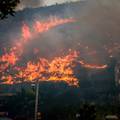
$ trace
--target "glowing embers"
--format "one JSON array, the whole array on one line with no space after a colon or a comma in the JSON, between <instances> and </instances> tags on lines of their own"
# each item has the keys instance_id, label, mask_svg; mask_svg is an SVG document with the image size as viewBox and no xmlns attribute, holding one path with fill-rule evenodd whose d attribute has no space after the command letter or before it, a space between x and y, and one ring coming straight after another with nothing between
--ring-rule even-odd
<instances>
[{"instance_id":1,"label":"glowing embers","mask_svg":"<svg viewBox=\"0 0 120 120\"><path fill-rule=\"evenodd\" d=\"M35 21L35 24L33 24L35 32L38 33L44 32L48 30L53 27L63 24L70 23L71 22L75 22L75 19L72 18L64 19L59 18L55 17L51 17L47 22L45 21L46 22Z\"/></svg>"},{"instance_id":2,"label":"glowing embers","mask_svg":"<svg viewBox=\"0 0 120 120\"><path fill-rule=\"evenodd\" d=\"M19 78L24 78L25 81L29 81L34 82L36 79L40 81L56 81L54 82L60 81L64 81L70 85L74 85L76 86L78 85L78 81L76 77L75 78L73 69L74 65L73 63L75 60L77 56L76 57L76 52L72 52L70 53L66 56L62 57L56 57L52 60L50 61L46 59L38 59L40 60L36 63L29 62L28 61L27 66L20 70L18 74L16 74L16 77Z\"/></svg>"},{"instance_id":3,"label":"glowing embers","mask_svg":"<svg viewBox=\"0 0 120 120\"><path fill-rule=\"evenodd\" d=\"M18 60L18 57L14 51L9 52L11 53L6 53L0 57L0 72L4 72L7 68L8 69L9 66L14 66Z\"/></svg>"},{"instance_id":4,"label":"glowing embers","mask_svg":"<svg viewBox=\"0 0 120 120\"><path fill-rule=\"evenodd\" d=\"M21 37L18 41L18 42L14 44L11 48L9 52L4 52L6 53L1 56L0 57L0 62L7 62L8 65L8 63L11 64L15 64L17 62L18 58L18 57L22 55L23 51L22 51L25 45L25 43L26 43L31 39L35 37L38 33L41 33L46 31L58 25L64 24L67 23L74 22L75 20L71 18L61 19L62 18L52 17L50 18L46 21L43 22L37 21L36 20L34 24L33 22L32 29L33 29L32 33L30 27L26 24L24 23L22 27L22 33ZM1 72L1 67L0 70ZM5 66L7 66L6 64Z\"/></svg>"},{"instance_id":5,"label":"glowing embers","mask_svg":"<svg viewBox=\"0 0 120 120\"><path fill-rule=\"evenodd\" d=\"M106 69L107 67L107 65L94 65L86 63L85 61L79 60L80 57L78 52L74 51L69 51L69 54L65 56L56 57L51 60L45 59L46 58L41 58L36 62L29 61L23 66L19 66L15 65L12 69L8 69L7 68L8 74L3 75L1 79L5 81L6 82L2 82L6 84L11 84L25 82L35 82L36 80L41 81L52 81L56 82L60 81L64 81L69 85L79 86L78 85L78 80L76 76L75 77L74 68L76 67L76 63L80 64L81 65L86 68L93 69ZM12 73L11 71L12 70Z\"/></svg>"},{"instance_id":6,"label":"glowing embers","mask_svg":"<svg viewBox=\"0 0 120 120\"><path fill-rule=\"evenodd\" d=\"M60 81L64 81L69 85L73 85L78 86L78 80L76 77L74 73L74 69L76 65L75 63L78 63L82 65L83 67L91 69L103 69L107 68L107 65L92 65L87 63L83 61L78 60L80 57L76 51L69 51L69 54L65 56L55 57L54 56L52 60L50 60L43 58L38 58L40 59L36 62L29 61L25 64L22 66L21 64L20 67L17 63L17 62L21 62L20 60L22 55L24 51L24 47L29 41L30 40L35 40L32 38L35 38L37 34L45 32L56 26L61 25L67 23L74 22L75 20L71 18L66 19L56 18L58 17L53 17L46 21L35 21L30 27L26 24L24 23L22 27L22 33L21 37L18 41L18 43L15 43L13 47L7 52L0 57L0 71L2 74L0 77L4 82L3 83L7 84L11 84L25 82L35 82L36 80L43 81L56 81L54 82ZM34 53L37 54L38 52L37 48L36 50L35 48ZM6 72L7 70L7 74Z\"/></svg>"},{"instance_id":7,"label":"glowing embers","mask_svg":"<svg viewBox=\"0 0 120 120\"><path fill-rule=\"evenodd\" d=\"M85 63L85 62L81 60L81 61L78 62L84 67L90 69L104 69L108 67L107 65L103 65L91 64Z\"/></svg>"},{"instance_id":8,"label":"glowing embers","mask_svg":"<svg viewBox=\"0 0 120 120\"><path fill-rule=\"evenodd\" d=\"M77 52L76 51L69 53L67 56L63 57L56 57L54 60L53 59L49 65L49 73L51 74L48 80L56 81L60 81L62 80L66 82L70 85L76 85L76 86L78 85L78 81L74 74L73 67L74 69L74 61L76 60L77 56Z\"/></svg>"},{"instance_id":9,"label":"glowing embers","mask_svg":"<svg viewBox=\"0 0 120 120\"><path fill-rule=\"evenodd\" d=\"M10 84L13 82L9 82L16 78L15 75L10 77L10 76L5 77L4 75L6 71L10 71L12 67L12 71L14 68L18 68L15 70L21 69L17 67L16 63L20 61L20 58L24 51L23 51L25 44L27 44L29 40L31 40L36 37L37 34L44 32L58 25L61 25L67 23L74 22L75 20L71 18L62 19L60 18L55 17L51 17L46 21L41 21L43 22L37 21L35 21L35 24L34 22L31 28L26 24L24 22L22 28L22 33L20 38L17 41L10 49L9 51L5 51L4 54L3 53L1 57L0 55L0 72L2 75L2 80L4 79L8 80L8 82L5 83L10 83ZM30 79L33 79L35 75L34 76L35 72ZM27 66L31 65L30 64L30 63L31 62L27 63ZM12 77L13 79L10 79Z\"/></svg>"},{"instance_id":10,"label":"glowing embers","mask_svg":"<svg viewBox=\"0 0 120 120\"><path fill-rule=\"evenodd\" d=\"M22 27L22 36L24 41L25 39L25 41L30 39L31 37L31 35L30 28L24 23Z\"/></svg>"},{"instance_id":11,"label":"glowing embers","mask_svg":"<svg viewBox=\"0 0 120 120\"><path fill-rule=\"evenodd\" d=\"M2 56L0 60L3 62L6 62L10 64L15 65L15 64L18 59L14 52L9 53L7 54L6 52L6 54Z\"/></svg>"},{"instance_id":12,"label":"glowing embers","mask_svg":"<svg viewBox=\"0 0 120 120\"><path fill-rule=\"evenodd\" d=\"M75 19L71 18L67 18L61 19L63 18L57 18L56 16L52 16L46 21L41 21L37 20L32 24L31 28L26 24L24 23L22 27L22 38L23 42L26 42L31 39L35 37L37 34L45 32L51 29L52 28L57 26L60 25L68 23L75 22Z\"/></svg>"},{"instance_id":13,"label":"glowing embers","mask_svg":"<svg viewBox=\"0 0 120 120\"><path fill-rule=\"evenodd\" d=\"M3 84L11 84L11 86L14 82L13 81L13 77L10 75L6 76L2 76L1 80L2 79L4 81Z\"/></svg>"}]
</instances>

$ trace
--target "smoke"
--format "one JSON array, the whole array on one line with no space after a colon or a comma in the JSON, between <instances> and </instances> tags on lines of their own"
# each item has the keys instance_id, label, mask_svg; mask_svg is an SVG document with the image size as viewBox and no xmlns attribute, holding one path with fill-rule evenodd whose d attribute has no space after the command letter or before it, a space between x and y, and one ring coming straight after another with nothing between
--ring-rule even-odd
<instances>
[{"instance_id":1,"label":"smoke","mask_svg":"<svg viewBox=\"0 0 120 120\"><path fill-rule=\"evenodd\" d=\"M73 1L74 2L79 0L21 0L19 6L18 4L17 10L21 10L25 8L36 8L42 6L47 6L52 5L58 3L59 4L67 2L72 2Z\"/></svg>"},{"instance_id":2,"label":"smoke","mask_svg":"<svg viewBox=\"0 0 120 120\"><path fill-rule=\"evenodd\" d=\"M34 43L34 46L40 47L40 51L46 56L51 55L50 53L52 53L52 55L57 54L61 50L76 49L80 52L82 59L89 63L97 63L101 64L103 63L107 63L110 56L114 56L115 58L119 58L119 45L117 50L116 44L120 45L120 26L120 22L119 24L120 19L119 15L120 11L120 1L118 0L85 0L87 1L80 2L74 6L66 6L63 10L62 16L69 17L73 17L77 19L77 21L75 24L65 25L49 31L43 35L43 40L37 40L35 44L35 42L28 48L32 48L32 47ZM53 3L49 1L49 2L45 1L48 3ZM111 53L107 52L109 51L113 51ZM50 13L54 15L54 12ZM38 39L41 39L41 37L38 37ZM59 14L56 15L59 16Z\"/></svg>"},{"instance_id":3,"label":"smoke","mask_svg":"<svg viewBox=\"0 0 120 120\"><path fill-rule=\"evenodd\" d=\"M21 10L25 8L35 8L39 7L43 5L43 0L21 0L20 3L17 8L19 10Z\"/></svg>"},{"instance_id":4,"label":"smoke","mask_svg":"<svg viewBox=\"0 0 120 120\"><path fill-rule=\"evenodd\" d=\"M107 63L108 60L110 56L113 56L119 59L120 43L120 23L120 19L119 15L120 11L120 1L118 0L85 0L85 1L70 5L66 5L66 7L54 7L44 8L45 12L45 14L41 12L40 13L42 14L36 13L34 18L38 20L49 17L49 15L53 15L70 18L71 17L75 18L77 21L76 23L68 24L56 27L57 28L52 29L45 33L39 36L27 47L30 55L34 48L39 48L40 50L40 55L42 54L43 57L47 57L57 55L59 54L59 51L65 52L65 50L71 49L80 51L80 56L81 54L82 59L89 63ZM46 2L38 0L36 1L31 0L29 1L25 0L21 2L21 8L32 7L42 6ZM24 13L25 18L30 18L27 22L31 22L27 24L31 24L33 21L33 19L31 19L32 14L34 14L35 13L30 14ZM22 20L24 20L24 18L22 15ZM111 53L107 52L109 51L113 51ZM49 3L46 0L47 4ZM115 46L118 45L117 47Z\"/></svg>"},{"instance_id":5,"label":"smoke","mask_svg":"<svg viewBox=\"0 0 120 120\"><path fill-rule=\"evenodd\" d=\"M78 0L45 0L44 3L46 5L50 5L58 3L59 4L67 2L71 2L80 1Z\"/></svg>"},{"instance_id":6,"label":"smoke","mask_svg":"<svg viewBox=\"0 0 120 120\"><path fill-rule=\"evenodd\" d=\"M88 61L106 62L108 59L110 55L115 57L117 58L119 57L120 43L120 22L119 24L120 19L119 15L120 11L120 1L118 0L86 0L83 4L76 6L78 7L74 10L67 8L65 14L76 17L78 21L76 28L77 32L73 32L76 30L74 29L73 28L72 35L73 39L73 43L75 43L75 41L80 42L78 43L83 44L84 48L83 47L79 46L80 51L82 51L83 56L83 58L87 60ZM86 54L90 52L95 54L90 55ZM113 51L111 52L107 53L109 52L107 51Z\"/></svg>"}]
</instances>

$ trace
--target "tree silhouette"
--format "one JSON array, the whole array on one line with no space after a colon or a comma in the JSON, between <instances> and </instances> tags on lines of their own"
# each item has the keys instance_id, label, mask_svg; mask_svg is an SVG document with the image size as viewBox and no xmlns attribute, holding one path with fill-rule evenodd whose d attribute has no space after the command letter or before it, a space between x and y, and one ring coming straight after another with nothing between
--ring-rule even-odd
<instances>
[{"instance_id":1,"label":"tree silhouette","mask_svg":"<svg viewBox=\"0 0 120 120\"><path fill-rule=\"evenodd\" d=\"M8 17L8 15L10 15L14 16L16 6L17 6L19 2L20 4L20 0L0 0L0 20L4 19Z\"/></svg>"},{"instance_id":2,"label":"tree silhouette","mask_svg":"<svg viewBox=\"0 0 120 120\"><path fill-rule=\"evenodd\" d=\"M80 115L79 120L95 120L96 116L96 110L94 105L84 104L82 108L80 110Z\"/></svg>"}]
</instances>

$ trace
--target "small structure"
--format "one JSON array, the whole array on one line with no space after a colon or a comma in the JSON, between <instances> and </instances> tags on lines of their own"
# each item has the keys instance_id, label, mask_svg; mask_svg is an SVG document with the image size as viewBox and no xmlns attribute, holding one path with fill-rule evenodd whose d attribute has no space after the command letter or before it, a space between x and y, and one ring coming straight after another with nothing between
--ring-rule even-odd
<instances>
[{"instance_id":1,"label":"small structure","mask_svg":"<svg viewBox=\"0 0 120 120\"><path fill-rule=\"evenodd\" d=\"M119 120L118 116L114 115L107 115L106 117L105 115L105 120Z\"/></svg>"}]
</instances>

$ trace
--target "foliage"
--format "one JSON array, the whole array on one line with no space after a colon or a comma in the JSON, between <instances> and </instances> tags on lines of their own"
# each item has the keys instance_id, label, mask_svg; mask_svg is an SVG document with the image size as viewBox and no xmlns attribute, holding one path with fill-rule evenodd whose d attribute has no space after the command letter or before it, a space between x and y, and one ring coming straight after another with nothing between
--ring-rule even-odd
<instances>
[{"instance_id":1,"label":"foliage","mask_svg":"<svg viewBox=\"0 0 120 120\"><path fill-rule=\"evenodd\" d=\"M80 114L79 112L80 115L79 120L95 120L96 118L96 109L94 105L84 104L82 108L80 108Z\"/></svg>"},{"instance_id":2,"label":"foliage","mask_svg":"<svg viewBox=\"0 0 120 120\"><path fill-rule=\"evenodd\" d=\"M17 6L20 1L21 0L0 0L0 19L4 19L8 17L8 15L10 15L14 16L16 6Z\"/></svg>"},{"instance_id":3,"label":"foliage","mask_svg":"<svg viewBox=\"0 0 120 120\"><path fill-rule=\"evenodd\" d=\"M9 113L10 117L31 117L31 119L34 115L33 116L34 112L34 106L35 100L34 102L35 98L35 94L33 90L29 89L25 90L26 89L21 89L21 92L17 93L15 96L11 97L7 100L7 102L5 106L6 109Z\"/></svg>"}]
</instances>

